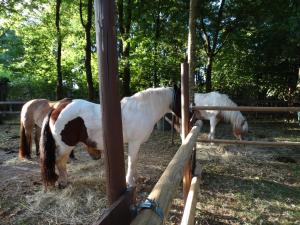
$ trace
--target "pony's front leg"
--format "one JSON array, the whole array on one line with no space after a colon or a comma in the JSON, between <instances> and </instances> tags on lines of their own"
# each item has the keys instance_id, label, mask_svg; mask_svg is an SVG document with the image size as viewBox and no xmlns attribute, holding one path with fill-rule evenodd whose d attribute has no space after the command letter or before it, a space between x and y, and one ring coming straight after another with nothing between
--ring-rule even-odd
<instances>
[{"instance_id":1,"label":"pony's front leg","mask_svg":"<svg viewBox=\"0 0 300 225\"><path fill-rule=\"evenodd\" d=\"M210 132L208 136L208 139L213 140L215 137L215 129L218 121L217 121L215 117L211 118L210 119Z\"/></svg>"},{"instance_id":2,"label":"pony's front leg","mask_svg":"<svg viewBox=\"0 0 300 225\"><path fill-rule=\"evenodd\" d=\"M67 178L67 172L66 165L69 158L69 153L71 152L69 152L62 155L56 160L56 165L58 169L59 172L58 185L59 188L64 188L66 187L68 183Z\"/></svg>"},{"instance_id":3,"label":"pony's front leg","mask_svg":"<svg viewBox=\"0 0 300 225\"><path fill-rule=\"evenodd\" d=\"M126 178L126 182L129 187L135 186L136 172L136 167L138 156L138 152L140 147L140 143L134 143L130 142L128 145L128 165Z\"/></svg>"}]
</instances>

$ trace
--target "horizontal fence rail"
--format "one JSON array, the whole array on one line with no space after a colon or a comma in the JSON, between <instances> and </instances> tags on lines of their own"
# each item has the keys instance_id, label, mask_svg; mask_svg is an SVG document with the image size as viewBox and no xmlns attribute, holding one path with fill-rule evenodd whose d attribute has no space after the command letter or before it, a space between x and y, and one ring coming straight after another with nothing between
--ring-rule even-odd
<instances>
[{"instance_id":1,"label":"horizontal fence rail","mask_svg":"<svg viewBox=\"0 0 300 225\"><path fill-rule=\"evenodd\" d=\"M300 142L290 142L286 141L276 142L258 141L254 141L238 140L219 139L214 139L210 140L208 139L198 138L197 140L198 142L209 143L216 143L229 144L233 144L250 145L254 145L271 146L300 146Z\"/></svg>"},{"instance_id":2,"label":"horizontal fence rail","mask_svg":"<svg viewBox=\"0 0 300 225\"><path fill-rule=\"evenodd\" d=\"M217 110L236 111L257 112L300 112L300 107L262 107L244 106L231 107L223 106L194 106L193 105L192 110Z\"/></svg>"},{"instance_id":3,"label":"horizontal fence rail","mask_svg":"<svg viewBox=\"0 0 300 225\"><path fill-rule=\"evenodd\" d=\"M0 105L22 105L26 103L25 101L0 101Z\"/></svg>"},{"instance_id":4,"label":"horizontal fence rail","mask_svg":"<svg viewBox=\"0 0 300 225\"><path fill-rule=\"evenodd\" d=\"M168 214L168 212L175 194L182 179L183 173L183 169L187 162L190 158L192 154L194 145L195 145L198 135L202 126L201 121L198 126L194 126L189 133L178 150L173 158L170 162L148 197L148 199L155 200L158 204L163 213L165 219ZM132 221L131 225L155 225L164 223L164 219L162 218L151 209L145 209Z\"/></svg>"},{"instance_id":5,"label":"horizontal fence rail","mask_svg":"<svg viewBox=\"0 0 300 225\"><path fill-rule=\"evenodd\" d=\"M19 114L22 112L18 111L0 111L0 114Z\"/></svg>"},{"instance_id":6,"label":"horizontal fence rail","mask_svg":"<svg viewBox=\"0 0 300 225\"><path fill-rule=\"evenodd\" d=\"M0 107L3 106L5 106L6 109L5 110L3 110L0 108L0 115L13 115L20 114L20 113L19 109L18 111L14 110L12 106L18 106L18 108L26 103L25 101L0 101ZM9 110L6 110L8 109L9 107Z\"/></svg>"}]
</instances>

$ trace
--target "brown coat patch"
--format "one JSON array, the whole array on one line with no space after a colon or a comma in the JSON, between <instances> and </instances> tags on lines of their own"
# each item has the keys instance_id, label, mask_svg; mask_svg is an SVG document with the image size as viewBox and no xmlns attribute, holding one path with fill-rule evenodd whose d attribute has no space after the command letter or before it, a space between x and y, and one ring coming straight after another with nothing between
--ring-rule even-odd
<instances>
[{"instance_id":1,"label":"brown coat patch","mask_svg":"<svg viewBox=\"0 0 300 225\"><path fill-rule=\"evenodd\" d=\"M83 142L87 144L86 142L88 139L87 129L84 123L84 120L80 117L78 117L70 121L66 124L64 128L61 132L62 141L66 144L70 146L74 146L79 142Z\"/></svg>"},{"instance_id":2,"label":"brown coat patch","mask_svg":"<svg viewBox=\"0 0 300 225\"><path fill-rule=\"evenodd\" d=\"M62 99L62 100L56 103L53 107L55 110L52 112L51 117L51 118L54 123L57 119L62 110L70 103L73 101L69 99Z\"/></svg>"},{"instance_id":3,"label":"brown coat patch","mask_svg":"<svg viewBox=\"0 0 300 225\"><path fill-rule=\"evenodd\" d=\"M88 146L87 150L91 157L96 160L101 158L101 151L95 148L97 147L96 142L91 141L88 137L87 129L84 123L84 121L81 117L77 117L66 124L64 128L61 132L62 141L66 144L70 146L75 146L77 143L82 142Z\"/></svg>"}]
</instances>

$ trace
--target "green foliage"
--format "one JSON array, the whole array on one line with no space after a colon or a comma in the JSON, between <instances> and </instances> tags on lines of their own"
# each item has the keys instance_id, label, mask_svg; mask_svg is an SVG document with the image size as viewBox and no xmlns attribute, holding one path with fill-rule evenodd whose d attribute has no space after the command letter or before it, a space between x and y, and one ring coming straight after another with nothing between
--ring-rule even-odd
<instances>
[{"instance_id":1,"label":"green foliage","mask_svg":"<svg viewBox=\"0 0 300 225\"><path fill-rule=\"evenodd\" d=\"M17 36L15 31L13 30L6 30L0 37L0 62L4 67L9 68L16 62L20 62L21 61L24 54L24 47L21 38Z\"/></svg>"},{"instance_id":2,"label":"green foliage","mask_svg":"<svg viewBox=\"0 0 300 225\"><path fill-rule=\"evenodd\" d=\"M148 1L140 5L133 26L133 35L131 41L132 51L130 61L131 65L132 79L131 88L135 91L143 90L143 89L157 85L170 85L171 82L176 82L180 81L180 64L185 58L188 16L188 5L186 1L172 1L174 0L162 1L157 0L155 1ZM157 84L155 84L155 75L157 78Z\"/></svg>"},{"instance_id":3,"label":"green foliage","mask_svg":"<svg viewBox=\"0 0 300 225\"><path fill-rule=\"evenodd\" d=\"M300 46L298 41L300 37L299 22L300 22L299 5L298 1L289 1L288 5L286 1L280 1L226 1L225 14L233 16L233 14L236 21L234 31L228 36L227 41L217 56L213 70L212 80L214 89L216 89L234 96L240 99L248 100L261 100L266 98L281 99L288 99L296 90L300 60L299 54ZM211 9L207 14L214 18L213 10ZM211 22L211 32L214 32L214 23ZM223 23L227 22L224 19Z\"/></svg>"},{"instance_id":4,"label":"green foliage","mask_svg":"<svg viewBox=\"0 0 300 225\"><path fill-rule=\"evenodd\" d=\"M300 63L300 26L300 7L299 1L293 0L264 1L258 0L250 1L226 0L222 19L218 26L218 9L220 2L216 0L210 1L201 1L198 10L199 18L203 17L207 28L207 34L213 39L217 33L217 53L214 59L212 74L212 85L214 89L242 99L253 100L268 98L281 99L287 99L295 93ZM9 81L9 99L27 99L39 97L55 99L56 75L56 52L55 3L41 0L35 1L25 1L14 0L0 2L0 77L5 76ZM131 1L131 6L124 0L124 16L126 21L129 14L125 9L132 9L132 14L130 32L128 37L117 36L120 44L123 39L123 45L130 44L130 51L129 58L124 58L120 54L119 63L119 71L123 71L128 59L130 64L131 84L130 82L131 93L153 86L164 85L180 81L180 64L186 58L189 1L177 0ZM72 97L87 98L87 85L85 74L84 61L85 31L80 23L79 8L79 2L67 0L62 2L61 15L62 55L62 64L64 95ZM197 36L197 52L196 63L199 71L203 71L207 62L207 57L203 40ZM92 53L92 60L93 81L97 88L98 82L96 53ZM95 45L95 32L93 26L92 35L93 44ZM203 83L198 85L198 90L203 91ZM198 35L200 34L198 18ZM118 35L121 31L117 29Z\"/></svg>"}]
</instances>

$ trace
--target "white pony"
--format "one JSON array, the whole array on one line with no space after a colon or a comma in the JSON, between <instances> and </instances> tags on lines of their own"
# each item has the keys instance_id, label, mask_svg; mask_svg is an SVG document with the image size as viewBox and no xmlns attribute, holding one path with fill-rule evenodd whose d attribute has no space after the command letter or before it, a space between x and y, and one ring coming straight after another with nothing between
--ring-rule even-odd
<instances>
[{"instance_id":1,"label":"white pony","mask_svg":"<svg viewBox=\"0 0 300 225\"><path fill-rule=\"evenodd\" d=\"M103 149L103 139L102 120L101 105L78 99L72 101L67 104L62 104L51 112L45 119L43 123L41 143L40 149L41 153L41 171L44 184L47 189L48 185L53 186L58 178L59 187L65 187L67 184L67 178L66 163L70 153L78 142L82 142L88 146L88 151L98 157ZM128 165L126 181L129 186L135 186L136 166L140 145L148 139L156 123L162 116L168 112L173 111L176 115L180 116L180 90L176 87L167 87L165 88L151 88L136 94L130 97L123 98L121 102L121 106L123 133L123 139L124 143L128 143ZM59 176L55 174L55 166L58 168Z\"/></svg>"},{"instance_id":2,"label":"white pony","mask_svg":"<svg viewBox=\"0 0 300 225\"><path fill-rule=\"evenodd\" d=\"M248 132L248 124L245 117L241 113L240 111L232 111L210 110L198 110L200 111L195 111L195 115L197 119L204 119L210 121L210 132L208 138L213 140L215 136L215 128L218 122L221 121L230 122L233 127L233 133L236 138L242 140L242 136ZM221 106L238 107L226 94L222 94L218 92L211 92L203 94L199 93L195 93L194 97L196 106Z\"/></svg>"}]
</instances>

